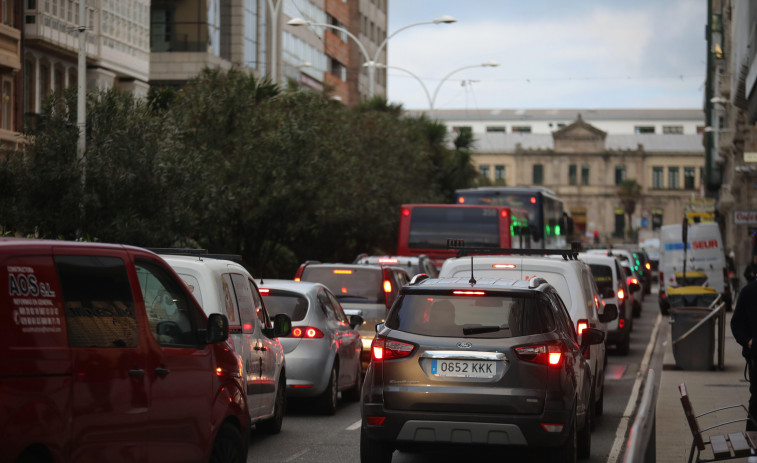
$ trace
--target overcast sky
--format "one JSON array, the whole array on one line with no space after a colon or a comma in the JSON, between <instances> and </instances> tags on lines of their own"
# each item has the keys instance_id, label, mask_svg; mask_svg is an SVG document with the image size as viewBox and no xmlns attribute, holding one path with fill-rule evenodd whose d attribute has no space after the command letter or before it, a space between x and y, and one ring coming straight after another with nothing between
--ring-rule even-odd
<instances>
[{"instance_id":1,"label":"overcast sky","mask_svg":"<svg viewBox=\"0 0 757 463\"><path fill-rule=\"evenodd\" d=\"M437 109L634 108L667 108L702 109L706 62L706 1L695 0L388 0L388 35L407 25L449 15L457 19L454 24L419 25L400 32L388 41L388 65L403 69L388 69L388 98L391 103L401 103L405 109L429 109L429 100L415 75L421 80L432 96L439 89L433 105ZM479 67L453 72L462 67L481 64L490 61L499 62L499 68Z\"/></svg>"}]
</instances>

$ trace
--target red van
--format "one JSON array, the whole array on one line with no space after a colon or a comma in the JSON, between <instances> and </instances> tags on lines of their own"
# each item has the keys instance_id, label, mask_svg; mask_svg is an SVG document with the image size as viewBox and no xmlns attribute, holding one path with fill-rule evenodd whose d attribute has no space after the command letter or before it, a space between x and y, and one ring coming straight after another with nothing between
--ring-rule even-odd
<instances>
[{"instance_id":1,"label":"red van","mask_svg":"<svg viewBox=\"0 0 757 463\"><path fill-rule=\"evenodd\" d=\"M240 365L228 343L228 320L221 314L206 316L181 280L160 257L144 249L120 245L0 238L0 446L3 462L174 462L246 461L249 423L246 398L240 375Z\"/></svg>"}]
</instances>

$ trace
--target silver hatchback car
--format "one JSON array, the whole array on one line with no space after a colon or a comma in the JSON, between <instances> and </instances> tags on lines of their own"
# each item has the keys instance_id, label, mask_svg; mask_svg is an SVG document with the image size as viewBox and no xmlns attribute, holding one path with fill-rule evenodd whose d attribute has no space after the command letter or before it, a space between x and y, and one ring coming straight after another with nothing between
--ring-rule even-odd
<instances>
[{"instance_id":1,"label":"silver hatchback car","mask_svg":"<svg viewBox=\"0 0 757 463\"><path fill-rule=\"evenodd\" d=\"M324 414L334 414L337 406L338 394L341 390L343 400L358 401L362 384L361 353L362 347L361 338L357 328L364 322L360 316L354 315L347 317L338 301L324 284L309 282L296 282L289 280L266 280L259 289L267 309L272 315L285 314L292 320L292 329L289 336L280 338L286 359L287 371L286 391L289 398L310 397L315 399L315 404Z\"/></svg>"}]
</instances>

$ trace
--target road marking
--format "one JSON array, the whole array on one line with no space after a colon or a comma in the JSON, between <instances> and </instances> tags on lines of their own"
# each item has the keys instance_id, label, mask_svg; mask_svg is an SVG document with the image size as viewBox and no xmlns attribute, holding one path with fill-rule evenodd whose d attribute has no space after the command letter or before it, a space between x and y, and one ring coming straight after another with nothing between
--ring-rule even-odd
<instances>
[{"instance_id":1,"label":"road marking","mask_svg":"<svg viewBox=\"0 0 757 463\"><path fill-rule=\"evenodd\" d=\"M293 455L285 460L287 462L291 462L297 459L306 454L310 451L309 449L305 449Z\"/></svg>"},{"instance_id":2,"label":"road marking","mask_svg":"<svg viewBox=\"0 0 757 463\"><path fill-rule=\"evenodd\" d=\"M360 429L361 425L361 420L359 420L346 428L344 428L348 431L352 431Z\"/></svg>"},{"instance_id":3,"label":"road marking","mask_svg":"<svg viewBox=\"0 0 757 463\"><path fill-rule=\"evenodd\" d=\"M663 317L659 312L642 361L638 370L632 391L616 432L616 436L608 458L608 463L613 463L617 462L626 439L626 434L635 409L637 405L638 397L642 383L648 373L648 367Z\"/></svg>"}]
</instances>

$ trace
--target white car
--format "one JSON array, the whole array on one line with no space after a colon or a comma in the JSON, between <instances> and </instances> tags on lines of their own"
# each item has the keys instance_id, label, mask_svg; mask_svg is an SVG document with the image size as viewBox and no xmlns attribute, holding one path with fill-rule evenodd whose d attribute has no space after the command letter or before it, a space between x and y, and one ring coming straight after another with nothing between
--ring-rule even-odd
<instances>
[{"instance_id":1,"label":"white car","mask_svg":"<svg viewBox=\"0 0 757 463\"><path fill-rule=\"evenodd\" d=\"M286 382L284 349L278 338L287 336L291 329L291 320L285 315L277 315L272 322L269 317L254 279L242 265L230 260L215 258L207 254L188 255L170 255L162 253L160 255L184 281L206 314L219 313L226 315L229 322L229 341L238 357L240 372L246 385L248 407L251 423L260 431L275 434L280 431L286 408Z\"/></svg>"},{"instance_id":2,"label":"white car","mask_svg":"<svg viewBox=\"0 0 757 463\"><path fill-rule=\"evenodd\" d=\"M580 342L582 329L595 328L604 331L606 323L617 318L617 308L602 305L593 276L588 266L582 262L573 258L569 259L545 257L542 249L538 251L541 255L479 255L447 259L441 267L439 278L471 276L476 279L481 278L499 278L517 280L529 280L540 276L554 287L567 308L576 330ZM606 363L606 350L605 343L598 343L591 346L586 356L591 367L593 387L593 412L600 416L603 412L604 370ZM529 254L531 250L522 250L512 249L514 253L522 252Z\"/></svg>"}]
</instances>

